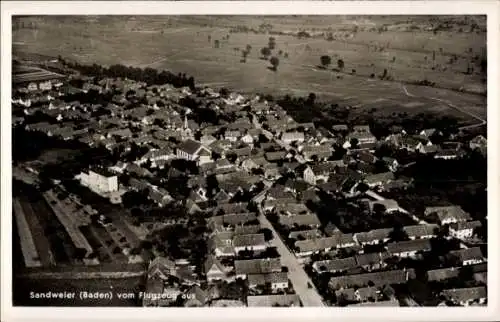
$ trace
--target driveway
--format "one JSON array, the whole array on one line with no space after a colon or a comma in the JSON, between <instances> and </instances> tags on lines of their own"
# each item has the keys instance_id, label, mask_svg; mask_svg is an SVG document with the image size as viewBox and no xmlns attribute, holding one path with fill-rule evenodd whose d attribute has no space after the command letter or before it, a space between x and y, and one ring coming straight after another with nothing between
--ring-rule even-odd
<instances>
[{"instance_id":1,"label":"driveway","mask_svg":"<svg viewBox=\"0 0 500 322\"><path fill-rule=\"evenodd\" d=\"M304 307L321 307L325 306L313 283L296 258L290 251L272 225L265 216L261 207L259 205L259 210L260 214L258 218L262 227L270 229L273 233L273 238L270 242L272 246L276 248L281 257L282 266L288 266L288 276L296 293L300 298ZM311 288L308 287L308 282L313 287Z\"/></svg>"}]
</instances>

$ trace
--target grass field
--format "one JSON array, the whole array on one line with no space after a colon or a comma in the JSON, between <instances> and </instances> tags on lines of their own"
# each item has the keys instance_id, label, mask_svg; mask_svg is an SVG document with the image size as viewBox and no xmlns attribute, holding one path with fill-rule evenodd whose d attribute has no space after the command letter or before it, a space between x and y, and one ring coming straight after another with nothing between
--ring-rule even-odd
<instances>
[{"instance_id":1,"label":"grass field","mask_svg":"<svg viewBox=\"0 0 500 322\"><path fill-rule=\"evenodd\" d=\"M483 118L486 113L486 97L450 91L459 88L479 92L486 88L477 63L473 75L465 75L468 63L485 52L486 32L473 32L441 31L436 34L426 31L402 31L409 25L425 28L435 23L430 17L344 17L340 16L268 17L238 16L212 17L206 16L156 17L111 18L107 17L92 18L56 17L35 18L36 29L15 29L13 36L15 43L14 50L53 56L59 55L85 63L121 64L162 69L194 76L197 82L215 87L225 87L244 92L261 92L279 94L307 95L314 91L318 97L352 105L386 108L388 115L395 109L409 113L431 111L459 116L466 120L471 116L453 110L446 105L419 98L431 96L445 97L453 103L467 109L471 108ZM331 32L336 40L331 41L321 38L300 39L290 35L276 35L276 49L272 52L281 59L277 73L269 70L270 63L260 59L260 49L268 44L269 33L230 33L230 29L239 26L258 29L261 24L269 24L275 32L296 32L300 28L314 34ZM401 88L400 83L424 80L435 82L439 88L419 87L417 97L409 97ZM332 64L326 71L318 68L321 55L332 55ZM381 75L385 68L395 81L383 81L369 78L370 74ZM332 72L338 58L345 61L344 73ZM241 62L241 51L249 44L252 48L245 64ZM388 30L381 33L371 30L385 25ZM452 54L458 56L455 63L447 64ZM354 24L359 25L359 32L349 32ZM214 48L214 39L221 41L221 48ZM278 55L279 50L288 53L289 58ZM352 69L356 69L356 76L348 75ZM481 25L485 24L480 18L474 17ZM374 49L383 46L383 52ZM227 34L230 39L221 40Z\"/></svg>"}]
</instances>

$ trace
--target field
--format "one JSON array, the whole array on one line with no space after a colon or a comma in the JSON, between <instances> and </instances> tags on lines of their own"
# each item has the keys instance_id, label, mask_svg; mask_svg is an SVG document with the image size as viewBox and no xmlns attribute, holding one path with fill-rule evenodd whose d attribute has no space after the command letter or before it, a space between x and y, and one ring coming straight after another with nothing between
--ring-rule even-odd
<instances>
[{"instance_id":1,"label":"field","mask_svg":"<svg viewBox=\"0 0 500 322\"><path fill-rule=\"evenodd\" d=\"M24 213L35 244L42 267L50 267L59 266L68 268L72 265L83 266L82 261L76 259L76 248L73 241L67 231L54 212L49 203L36 191L27 185L16 183L15 194L21 209ZM134 247L138 242L137 237L131 233L120 221L117 226L104 228L99 224L93 222L86 226L81 226L76 232L83 238L85 243L88 242L102 265L115 264L127 264L128 258L121 251L125 246ZM65 209L66 213L76 220L83 220L81 211L67 199L60 201L59 205ZM18 255L15 260L19 265L22 261L22 256Z\"/></svg>"},{"instance_id":2,"label":"field","mask_svg":"<svg viewBox=\"0 0 500 322\"><path fill-rule=\"evenodd\" d=\"M437 24L431 17L344 17L340 16L266 17L235 16L215 17L203 16L195 18L189 16L112 18L104 17L71 17L31 18L36 29L14 28L14 52L30 52L55 57L59 55L84 63L121 64L170 70L175 73L185 73L194 77L198 83L216 87L223 87L244 92L300 95L304 96L313 91L320 98L359 107L376 108L387 114L404 111L409 114L427 111L455 116L473 123L486 117L486 96L456 92L459 88L472 92L485 92L484 76L480 71L479 58L485 54L486 34L481 26L473 32L465 32L473 20L483 27L485 18L475 17L464 22L452 20L455 29L436 33L424 29ZM276 36L276 48L272 53L280 59L277 72L271 71L269 61L261 60L260 49L266 46L270 35L264 29L282 33ZM435 88L419 86L403 89L400 83L417 82L426 79L437 84ZM449 104L431 99L444 97L453 105L471 111L477 118L452 108ZM318 67L322 55L332 56L332 63L326 70ZM310 33L312 37L299 39L291 34L298 31L298 26ZM252 47L245 63L241 62L242 52L248 44ZM342 72L333 71L339 58L346 62ZM377 79L385 70L394 79L390 81ZM465 75L469 62L475 67L472 74ZM331 42L320 34L332 33ZM242 26L259 32L242 32ZM408 25L421 30L407 32ZM220 48L215 48L214 40L220 40ZM448 63L453 56L457 56L455 62ZM354 25L358 26L357 32L351 31ZM385 27L383 32L377 31L380 26ZM356 74L350 75L354 68ZM223 40L228 34L230 39Z\"/></svg>"}]
</instances>

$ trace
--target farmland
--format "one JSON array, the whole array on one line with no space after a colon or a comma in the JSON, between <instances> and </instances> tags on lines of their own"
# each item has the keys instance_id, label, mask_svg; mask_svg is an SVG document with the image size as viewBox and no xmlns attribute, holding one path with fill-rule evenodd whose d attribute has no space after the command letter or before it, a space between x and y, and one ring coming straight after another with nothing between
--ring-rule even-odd
<instances>
[{"instance_id":1,"label":"farmland","mask_svg":"<svg viewBox=\"0 0 500 322\"><path fill-rule=\"evenodd\" d=\"M344 17L340 16L266 17L236 16L214 17L205 16L194 18L187 16L142 17L115 18L105 17L57 17L31 18L36 28L14 28L14 52L35 53L55 57L60 56L83 63L120 64L169 70L194 76L198 83L218 88L223 87L243 92L299 95L304 97L313 91L320 98L342 104L371 109L375 107L383 114L405 111L409 114L426 112L457 117L464 123L478 123L470 115L452 108L448 104L428 98L445 98L452 104L473 111L480 119L486 116L486 96L472 94L485 92L485 75L480 72L480 60L485 54L486 35L484 31L485 18L475 17L461 21L452 19L447 29L432 32L436 25L431 17ZM271 71L269 61L261 59L260 48L267 46L270 36L276 37L276 47L271 54L278 57L280 61L276 72ZM425 80L435 83L435 87L412 86L403 91L402 83L410 84ZM333 62L326 68L319 68L321 55L330 55ZM309 36L301 38L296 36L299 24ZM248 45L252 48L243 63L242 52ZM339 58L346 62L341 71L336 68ZM474 70L471 74L465 72L472 63ZM387 70L388 79L378 79ZM219 43L218 49L213 43L216 39Z\"/></svg>"}]
</instances>

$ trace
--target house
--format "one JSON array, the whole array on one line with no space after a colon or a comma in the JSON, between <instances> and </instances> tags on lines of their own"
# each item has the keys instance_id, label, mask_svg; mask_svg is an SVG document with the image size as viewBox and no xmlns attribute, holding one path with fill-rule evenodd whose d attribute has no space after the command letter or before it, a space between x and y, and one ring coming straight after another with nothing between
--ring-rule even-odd
<instances>
[{"instance_id":1,"label":"house","mask_svg":"<svg viewBox=\"0 0 500 322\"><path fill-rule=\"evenodd\" d=\"M215 161L215 170L226 170L233 169L234 167L234 165L229 162L230 161L225 158L222 158Z\"/></svg>"},{"instance_id":2,"label":"house","mask_svg":"<svg viewBox=\"0 0 500 322\"><path fill-rule=\"evenodd\" d=\"M147 275L148 279L158 278L162 280L166 280L171 276L176 276L176 263L164 257L157 257L150 262L148 268Z\"/></svg>"},{"instance_id":3,"label":"house","mask_svg":"<svg viewBox=\"0 0 500 322\"><path fill-rule=\"evenodd\" d=\"M301 152L303 156L306 161L322 160L326 160L327 159L332 155L333 149L330 145L323 144L321 145L308 145L303 147L300 152Z\"/></svg>"},{"instance_id":4,"label":"house","mask_svg":"<svg viewBox=\"0 0 500 322\"><path fill-rule=\"evenodd\" d=\"M240 300L219 299L218 299L214 300L213 299L210 303L210 307L243 307L247 306Z\"/></svg>"},{"instance_id":5,"label":"house","mask_svg":"<svg viewBox=\"0 0 500 322\"><path fill-rule=\"evenodd\" d=\"M357 140L358 144L372 143L376 143L377 141L376 137L372 134L370 129L368 125L364 125L360 126L354 126L353 131L347 135L346 139L347 139L343 146L346 149L351 148L351 141L353 140Z\"/></svg>"},{"instance_id":6,"label":"house","mask_svg":"<svg viewBox=\"0 0 500 322\"><path fill-rule=\"evenodd\" d=\"M470 248L451 251L449 252L447 257L452 261L463 266L471 265L485 262L486 260L480 248L481 247L474 247Z\"/></svg>"},{"instance_id":7,"label":"house","mask_svg":"<svg viewBox=\"0 0 500 322\"><path fill-rule=\"evenodd\" d=\"M373 212L376 205L379 205L379 207L383 207L385 213L390 213L398 211L401 209L396 201L392 199L385 199L383 200L369 201L369 208L371 212Z\"/></svg>"},{"instance_id":8,"label":"house","mask_svg":"<svg viewBox=\"0 0 500 322\"><path fill-rule=\"evenodd\" d=\"M427 271L427 280L430 282L438 282L443 281L454 278L459 278L460 268L454 267L449 267L447 268L441 268Z\"/></svg>"},{"instance_id":9,"label":"house","mask_svg":"<svg viewBox=\"0 0 500 322\"><path fill-rule=\"evenodd\" d=\"M263 259L234 260L234 263L236 278L245 278L251 274L265 274L282 271L281 266L281 262L280 258L265 258Z\"/></svg>"},{"instance_id":10,"label":"house","mask_svg":"<svg viewBox=\"0 0 500 322\"><path fill-rule=\"evenodd\" d=\"M291 192L297 195L305 191L309 188L309 186L305 181L301 180L297 180L290 178L288 178L284 185L286 190Z\"/></svg>"},{"instance_id":11,"label":"house","mask_svg":"<svg viewBox=\"0 0 500 322\"><path fill-rule=\"evenodd\" d=\"M283 214L289 216L300 215L309 214L310 212L306 205L302 203L292 202L286 203L280 203L275 206L275 211L279 214ZM287 197L289 196L284 196Z\"/></svg>"},{"instance_id":12,"label":"house","mask_svg":"<svg viewBox=\"0 0 500 322\"><path fill-rule=\"evenodd\" d=\"M335 293L338 299L342 298L350 302L369 303L373 304L379 302L383 302L384 294L382 288L374 287L368 286L370 287L365 287L354 289L356 288L352 288L346 289L336 291ZM395 306L399 306L399 303L396 302Z\"/></svg>"},{"instance_id":13,"label":"house","mask_svg":"<svg viewBox=\"0 0 500 322\"><path fill-rule=\"evenodd\" d=\"M149 190L149 195L148 197L158 205L161 207L165 206L174 200L170 195L167 190L163 189L164 188L159 188L155 186L151 186Z\"/></svg>"},{"instance_id":14,"label":"house","mask_svg":"<svg viewBox=\"0 0 500 322\"><path fill-rule=\"evenodd\" d=\"M289 239L311 239L323 237L322 232L318 229L309 229L311 230L306 230L294 231L290 232L288 236Z\"/></svg>"},{"instance_id":15,"label":"house","mask_svg":"<svg viewBox=\"0 0 500 322\"><path fill-rule=\"evenodd\" d=\"M98 193L109 193L113 192L118 191L118 180L117 176L103 168L94 168L88 171L88 173L82 172L77 176L81 184L85 186Z\"/></svg>"},{"instance_id":16,"label":"house","mask_svg":"<svg viewBox=\"0 0 500 322\"><path fill-rule=\"evenodd\" d=\"M414 240L405 241L390 243L387 246L387 250L391 255L405 258L408 257L417 257L417 254L424 252L431 251L431 242L427 239L416 239Z\"/></svg>"},{"instance_id":17,"label":"house","mask_svg":"<svg viewBox=\"0 0 500 322\"><path fill-rule=\"evenodd\" d=\"M370 301L358 303L350 305L348 306L351 307L397 307L401 306L398 300L394 298L390 298L392 299L372 302Z\"/></svg>"},{"instance_id":18,"label":"house","mask_svg":"<svg viewBox=\"0 0 500 322\"><path fill-rule=\"evenodd\" d=\"M276 180L281 176L280 169L278 165L274 163L270 164L268 164L264 166L264 177L268 180Z\"/></svg>"},{"instance_id":19,"label":"house","mask_svg":"<svg viewBox=\"0 0 500 322\"><path fill-rule=\"evenodd\" d=\"M185 159L191 161L197 161L198 164L202 164L211 162L211 150L210 150L204 146L199 142L192 140L186 140L180 144L177 148L177 154L176 152L178 158Z\"/></svg>"},{"instance_id":20,"label":"house","mask_svg":"<svg viewBox=\"0 0 500 322\"><path fill-rule=\"evenodd\" d=\"M424 137L429 138L436 134L439 134L439 130L438 132L435 128L431 128L427 129L424 129L418 134Z\"/></svg>"},{"instance_id":21,"label":"house","mask_svg":"<svg viewBox=\"0 0 500 322\"><path fill-rule=\"evenodd\" d=\"M247 296L247 303L248 307L300 307L301 305L300 297L296 294L282 294L278 295L267 295L251 296Z\"/></svg>"},{"instance_id":22,"label":"house","mask_svg":"<svg viewBox=\"0 0 500 322\"><path fill-rule=\"evenodd\" d=\"M348 131L348 126L345 124L337 124L332 126L331 131L335 133L347 133Z\"/></svg>"},{"instance_id":23,"label":"house","mask_svg":"<svg viewBox=\"0 0 500 322\"><path fill-rule=\"evenodd\" d=\"M223 189L220 189L219 192L218 192L214 195L212 199L218 202L228 202L231 200L232 196Z\"/></svg>"},{"instance_id":24,"label":"house","mask_svg":"<svg viewBox=\"0 0 500 322\"><path fill-rule=\"evenodd\" d=\"M423 154L431 154L439 152L439 146L435 145L429 145L427 144L425 145L422 144L418 146L416 150L420 153Z\"/></svg>"},{"instance_id":25,"label":"house","mask_svg":"<svg viewBox=\"0 0 500 322\"><path fill-rule=\"evenodd\" d=\"M289 286L288 274L285 272L271 272L273 273L259 274L249 274L247 277L248 283L248 287L252 289L256 289L255 288L269 285L272 291L275 292L281 290L287 289Z\"/></svg>"},{"instance_id":26,"label":"house","mask_svg":"<svg viewBox=\"0 0 500 322\"><path fill-rule=\"evenodd\" d=\"M167 148L162 148L164 149L154 149L150 150L143 155L138 161L137 163L140 165L148 161L155 163L160 160L169 160L172 156L173 158L173 152L171 149Z\"/></svg>"},{"instance_id":27,"label":"house","mask_svg":"<svg viewBox=\"0 0 500 322\"><path fill-rule=\"evenodd\" d=\"M253 145L255 141L254 137L249 133L245 134L242 138L241 136L241 141L248 145L253 146Z\"/></svg>"},{"instance_id":28,"label":"house","mask_svg":"<svg viewBox=\"0 0 500 322\"><path fill-rule=\"evenodd\" d=\"M237 148L232 150L232 154L233 152L238 158L239 161L242 158L251 156L252 152L252 148L251 146L247 146L245 147Z\"/></svg>"},{"instance_id":29,"label":"house","mask_svg":"<svg viewBox=\"0 0 500 322\"><path fill-rule=\"evenodd\" d=\"M290 229L295 227L300 228L318 228L321 224L316 214L311 213L301 215L279 215L279 223L284 226Z\"/></svg>"},{"instance_id":30,"label":"house","mask_svg":"<svg viewBox=\"0 0 500 322\"><path fill-rule=\"evenodd\" d=\"M441 225L444 225L459 222L463 222L471 220L471 218L469 214L463 210L460 206L454 205L450 206L427 207L424 212L424 215L436 221Z\"/></svg>"},{"instance_id":31,"label":"house","mask_svg":"<svg viewBox=\"0 0 500 322\"><path fill-rule=\"evenodd\" d=\"M357 154L358 161L359 160L368 164L374 164L378 159L375 155L371 153L366 151L363 151Z\"/></svg>"},{"instance_id":32,"label":"house","mask_svg":"<svg viewBox=\"0 0 500 322\"><path fill-rule=\"evenodd\" d=\"M264 234L247 234L245 235L238 235L234 237L232 242L234 249L235 253L240 253L238 252L248 250L251 251L264 251L266 248L266 243L264 238Z\"/></svg>"},{"instance_id":33,"label":"house","mask_svg":"<svg viewBox=\"0 0 500 322\"><path fill-rule=\"evenodd\" d=\"M335 174L336 169L342 167L344 164L342 160L339 160L339 162L334 161L330 162L325 162L309 165L304 169L303 175L304 181L312 185L318 184L322 182L324 183L329 181L330 175Z\"/></svg>"},{"instance_id":34,"label":"house","mask_svg":"<svg viewBox=\"0 0 500 322\"><path fill-rule=\"evenodd\" d=\"M471 150L482 149L487 147L487 140L484 136L480 135L479 135L475 137L469 142L469 146Z\"/></svg>"},{"instance_id":35,"label":"house","mask_svg":"<svg viewBox=\"0 0 500 322\"><path fill-rule=\"evenodd\" d=\"M406 136L402 136L398 143L399 143L399 148L407 150L409 152L415 152L422 146L422 142L417 137L413 136L405 135Z\"/></svg>"},{"instance_id":36,"label":"house","mask_svg":"<svg viewBox=\"0 0 500 322\"><path fill-rule=\"evenodd\" d=\"M300 132L286 132L281 135L281 141L288 145L292 144L293 142L302 143L304 142L305 138L304 133Z\"/></svg>"},{"instance_id":37,"label":"house","mask_svg":"<svg viewBox=\"0 0 500 322\"><path fill-rule=\"evenodd\" d=\"M228 278L228 273L230 269L229 267L229 269L222 265L219 260L218 260L213 256L209 255L206 260L204 264L204 272L206 276L208 282L216 281L221 280L227 280Z\"/></svg>"},{"instance_id":38,"label":"house","mask_svg":"<svg viewBox=\"0 0 500 322\"><path fill-rule=\"evenodd\" d=\"M378 270L386 267L387 265L386 260L392 256L387 252L380 252L378 253L370 253L358 254L354 256L356 261L357 266L367 271Z\"/></svg>"},{"instance_id":39,"label":"house","mask_svg":"<svg viewBox=\"0 0 500 322\"><path fill-rule=\"evenodd\" d=\"M460 151L459 151L452 149L443 149L435 154L433 158L438 159L449 160L457 159L462 156L461 155Z\"/></svg>"},{"instance_id":40,"label":"house","mask_svg":"<svg viewBox=\"0 0 500 322\"><path fill-rule=\"evenodd\" d=\"M287 152L285 151L275 151L273 152L266 152L265 155L266 160L270 162L276 162L285 159Z\"/></svg>"},{"instance_id":41,"label":"house","mask_svg":"<svg viewBox=\"0 0 500 322\"><path fill-rule=\"evenodd\" d=\"M383 157L382 160L389 170L393 172L397 171L397 170L399 167L400 166L398 161L394 158L388 157Z\"/></svg>"},{"instance_id":42,"label":"house","mask_svg":"<svg viewBox=\"0 0 500 322\"><path fill-rule=\"evenodd\" d=\"M182 293L177 287L169 287L165 285L164 281L158 278L148 278L146 284L146 289L142 296L142 307L156 307L171 306L177 299Z\"/></svg>"},{"instance_id":43,"label":"house","mask_svg":"<svg viewBox=\"0 0 500 322\"><path fill-rule=\"evenodd\" d=\"M201 144L205 146L209 146L210 145L216 141L218 140L213 136L211 135L203 135L200 139Z\"/></svg>"},{"instance_id":44,"label":"house","mask_svg":"<svg viewBox=\"0 0 500 322\"><path fill-rule=\"evenodd\" d=\"M413 269L401 269L399 270L395 270L349 275L340 276L331 278L328 284L330 289L335 290L357 287L363 287L370 286L367 284L372 284L375 286L381 286L393 284L404 284L410 279L415 278L415 273Z\"/></svg>"},{"instance_id":45,"label":"house","mask_svg":"<svg viewBox=\"0 0 500 322\"><path fill-rule=\"evenodd\" d=\"M392 231L392 229L387 228L383 228L381 229L377 229L366 232L355 233L353 237L356 242L363 246L366 245L373 245L387 242L389 239L389 235Z\"/></svg>"},{"instance_id":46,"label":"house","mask_svg":"<svg viewBox=\"0 0 500 322\"><path fill-rule=\"evenodd\" d=\"M487 285L487 272L478 272L473 274L473 279L478 283L482 284Z\"/></svg>"},{"instance_id":47,"label":"house","mask_svg":"<svg viewBox=\"0 0 500 322\"><path fill-rule=\"evenodd\" d=\"M184 302L184 307L202 307L206 305L209 301L209 294L199 286L198 285L194 285L181 297L186 300Z\"/></svg>"},{"instance_id":48,"label":"house","mask_svg":"<svg viewBox=\"0 0 500 322\"><path fill-rule=\"evenodd\" d=\"M268 162L265 157L261 156L257 156L259 157L251 157L247 159L244 160L241 165L243 169L247 170L245 171L250 171L253 169L261 168L262 167L267 164L268 164Z\"/></svg>"},{"instance_id":49,"label":"house","mask_svg":"<svg viewBox=\"0 0 500 322\"><path fill-rule=\"evenodd\" d=\"M403 229L411 240L418 239L427 239L432 238L436 236L436 232L438 228L438 225L432 224L418 224L420 225L415 225L405 226Z\"/></svg>"},{"instance_id":50,"label":"house","mask_svg":"<svg viewBox=\"0 0 500 322\"><path fill-rule=\"evenodd\" d=\"M227 130L224 134L224 138L229 141L231 142L235 142L239 140L242 135L240 131L238 130Z\"/></svg>"},{"instance_id":51,"label":"house","mask_svg":"<svg viewBox=\"0 0 500 322\"><path fill-rule=\"evenodd\" d=\"M337 273L344 272L357 267L356 259L353 257L349 257L347 258L330 260L326 260L318 261L314 262L312 266L313 269L317 274L326 272L333 273Z\"/></svg>"},{"instance_id":52,"label":"house","mask_svg":"<svg viewBox=\"0 0 500 322\"><path fill-rule=\"evenodd\" d=\"M344 234L340 232L336 234L329 237L317 238L318 239L300 240L296 241L294 245L297 250L296 255L300 257L308 256L316 252L328 251L334 248L343 248L355 246L355 242L352 234Z\"/></svg>"},{"instance_id":53,"label":"house","mask_svg":"<svg viewBox=\"0 0 500 322\"><path fill-rule=\"evenodd\" d=\"M258 234L261 229L260 223L255 225L252 225L238 226L234 228L234 235L239 235Z\"/></svg>"},{"instance_id":54,"label":"house","mask_svg":"<svg viewBox=\"0 0 500 322\"><path fill-rule=\"evenodd\" d=\"M364 178L364 182L371 188L378 186L382 186L390 182L395 179L394 173L392 172L386 172L382 173L374 174L369 175Z\"/></svg>"},{"instance_id":55,"label":"house","mask_svg":"<svg viewBox=\"0 0 500 322\"><path fill-rule=\"evenodd\" d=\"M473 236L475 229L481 227L481 222L479 221L469 221L465 222L461 221L463 222L458 222L450 224L449 228L449 232L451 236L459 239L463 239L470 238Z\"/></svg>"},{"instance_id":56,"label":"house","mask_svg":"<svg viewBox=\"0 0 500 322\"><path fill-rule=\"evenodd\" d=\"M229 231L221 231L212 236L208 241L208 247L211 251L211 252L216 258L231 257L235 256L234 248L232 244L233 232Z\"/></svg>"},{"instance_id":57,"label":"house","mask_svg":"<svg viewBox=\"0 0 500 322\"><path fill-rule=\"evenodd\" d=\"M468 306L474 303L477 303L482 305L486 303L487 298L487 294L486 287L482 286L477 287L463 288L453 289L449 289L443 290L441 294L449 301L457 305Z\"/></svg>"},{"instance_id":58,"label":"house","mask_svg":"<svg viewBox=\"0 0 500 322\"><path fill-rule=\"evenodd\" d=\"M124 128L126 129L118 129L110 131L107 134L107 138L118 137L124 139L131 138L133 134L129 128Z\"/></svg>"}]
</instances>

